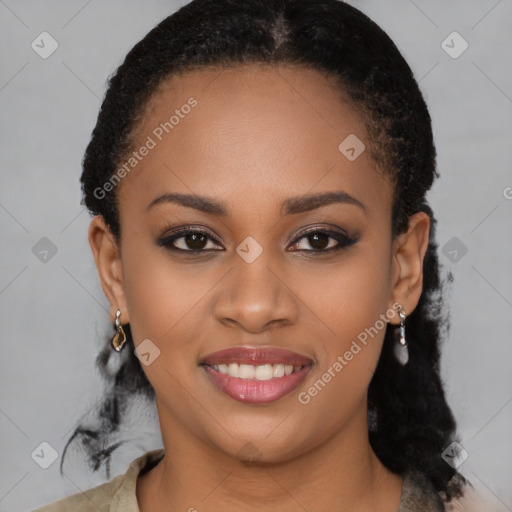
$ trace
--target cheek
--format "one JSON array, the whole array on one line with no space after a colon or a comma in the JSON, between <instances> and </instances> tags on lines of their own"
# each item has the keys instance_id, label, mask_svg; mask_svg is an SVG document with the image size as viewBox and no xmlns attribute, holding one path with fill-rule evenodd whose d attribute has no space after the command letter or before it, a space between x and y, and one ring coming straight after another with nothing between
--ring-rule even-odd
<instances>
[{"instance_id":1,"label":"cheek","mask_svg":"<svg viewBox=\"0 0 512 512\"><path fill-rule=\"evenodd\" d=\"M315 380L320 379L327 385L320 383L316 386L317 390L310 390L314 396L321 387L323 399L317 401L327 404L332 400L338 400L340 396L344 396L344 407L350 408L358 403L365 395L379 358L388 321L392 318L393 314L388 308L391 290L390 269L390 246L385 237L374 236L361 243L358 249L341 263L331 268L328 273L319 273L316 279L315 294L311 296L311 286L309 294L309 305L330 329L321 331L327 333L323 339L322 348L319 352L319 363Z\"/></svg>"},{"instance_id":2,"label":"cheek","mask_svg":"<svg viewBox=\"0 0 512 512\"><path fill-rule=\"evenodd\" d=\"M302 298L330 329L332 338L339 340L341 349L366 328L373 326L383 313L387 312L391 290L390 244L382 237L367 237L359 242L359 247L353 246L338 264L319 266L309 276L300 293Z\"/></svg>"},{"instance_id":3,"label":"cheek","mask_svg":"<svg viewBox=\"0 0 512 512\"><path fill-rule=\"evenodd\" d=\"M162 395L174 397L167 405L177 417L185 415L187 408L194 407L193 403L187 403L187 393L183 394L183 384L192 382L197 376L197 358L200 337L204 332L203 321L204 313L201 309L201 301L215 282L202 273L192 270L192 265L177 265L171 261L164 251L149 245L135 244L131 247L127 244L123 266L124 285L131 331L135 347L148 339L157 347L145 344L158 355L150 364L141 367L159 396Z\"/></svg>"},{"instance_id":4,"label":"cheek","mask_svg":"<svg viewBox=\"0 0 512 512\"><path fill-rule=\"evenodd\" d=\"M189 272L181 270L176 264L172 265L170 259L165 251L143 240L131 239L128 234L123 252L123 268L124 288L130 320L130 324L135 344L147 338L153 340L160 348L164 345L164 341L176 331L175 326L200 299L207 289L207 283L191 282Z\"/></svg>"}]
</instances>

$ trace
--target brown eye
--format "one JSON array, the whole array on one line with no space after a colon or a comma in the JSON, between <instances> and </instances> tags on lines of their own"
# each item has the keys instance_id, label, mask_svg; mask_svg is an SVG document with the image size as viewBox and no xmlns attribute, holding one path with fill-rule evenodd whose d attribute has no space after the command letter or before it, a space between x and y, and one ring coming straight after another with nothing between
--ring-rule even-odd
<instances>
[{"instance_id":1,"label":"brown eye","mask_svg":"<svg viewBox=\"0 0 512 512\"><path fill-rule=\"evenodd\" d=\"M204 234L192 233L184 236L185 243L189 248L193 250L204 249L205 243L207 241L207 237Z\"/></svg>"},{"instance_id":2,"label":"brown eye","mask_svg":"<svg viewBox=\"0 0 512 512\"><path fill-rule=\"evenodd\" d=\"M328 246L330 237L326 234L321 232L306 236L307 237L311 247L316 250L325 250Z\"/></svg>"},{"instance_id":3,"label":"brown eye","mask_svg":"<svg viewBox=\"0 0 512 512\"><path fill-rule=\"evenodd\" d=\"M163 237L157 241L157 245L162 246L174 251L188 252L193 253L207 252L213 250L223 250L217 248L220 244L210 235L206 232L201 230L188 228Z\"/></svg>"},{"instance_id":4,"label":"brown eye","mask_svg":"<svg viewBox=\"0 0 512 512\"><path fill-rule=\"evenodd\" d=\"M300 251L321 254L330 253L328 252L336 251L355 244L360 239L348 236L345 231L336 231L317 228L304 233L292 244L292 249Z\"/></svg>"}]
</instances>

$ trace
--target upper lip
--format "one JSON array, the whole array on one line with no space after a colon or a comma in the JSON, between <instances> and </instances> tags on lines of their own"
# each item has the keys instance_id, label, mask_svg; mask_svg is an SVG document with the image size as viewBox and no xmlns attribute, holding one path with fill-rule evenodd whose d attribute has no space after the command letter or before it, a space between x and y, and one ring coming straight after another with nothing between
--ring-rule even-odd
<instances>
[{"instance_id":1,"label":"upper lip","mask_svg":"<svg viewBox=\"0 0 512 512\"><path fill-rule=\"evenodd\" d=\"M214 352L206 356L201 360L200 364L210 365L214 365L236 363L256 366L266 364L281 364L297 366L303 366L310 365L314 362L311 358L286 349L275 347L250 347L238 346Z\"/></svg>"}]
</instances>

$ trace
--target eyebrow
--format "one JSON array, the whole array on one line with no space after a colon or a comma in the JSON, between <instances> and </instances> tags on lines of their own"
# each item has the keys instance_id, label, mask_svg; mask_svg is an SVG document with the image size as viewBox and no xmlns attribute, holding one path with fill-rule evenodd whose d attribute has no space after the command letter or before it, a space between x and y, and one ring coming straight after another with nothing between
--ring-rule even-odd
<instances>
[{"instance_id":1,"label":"eyebrow","mask_svg":"<svg viewBox=\"0 0 512 512\"><path fill-rule=\"evenodd\" d=\"M281 208L281 213L285 215L297 214L312 210L335 203L348 204L357 206L366 212L365 205L360 201L351 195L341 190L335 191L292 197L283 201ZM228 209L226 205L212 198L193 194L167 193L156 198L149 203L147 210L158 204L166 203L170 202L201 211L205 213L221 216L228 216Z\"/></svg>"}]
</instances>

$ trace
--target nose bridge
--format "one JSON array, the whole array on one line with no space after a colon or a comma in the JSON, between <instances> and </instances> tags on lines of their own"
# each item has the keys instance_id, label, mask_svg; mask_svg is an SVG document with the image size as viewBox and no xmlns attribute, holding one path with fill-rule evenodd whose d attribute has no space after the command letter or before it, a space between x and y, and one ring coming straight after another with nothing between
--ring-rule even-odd
<instances>
[{"instance_id":1,"label":"nose bridge","mask_svg":"<svg viewBox=\"0 0 512 512\"><path fill-rule=\"evenodd\" d=\"M284 283L282 278L278 278L279 270L271 250L258 249L253 240L246 240L237 247L237 254L232 255L235 259L235 267L229 276L216 300L215 309L215 315L218 321L225 323L236 323L245 330L253 332L258 332L265 329L271 323L290 324L296 322L298 313L298 306L292 292ZM260 253L253 259L256 252Z\"/></svg>"}]
</instances>

